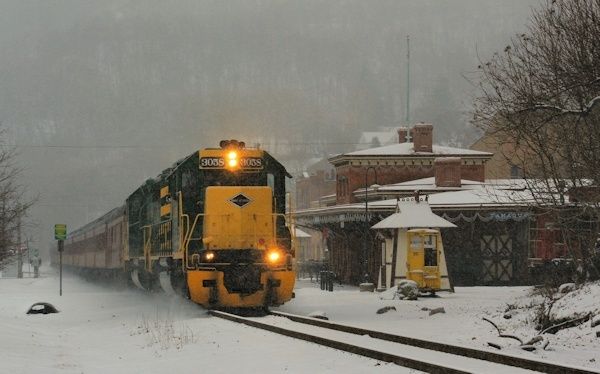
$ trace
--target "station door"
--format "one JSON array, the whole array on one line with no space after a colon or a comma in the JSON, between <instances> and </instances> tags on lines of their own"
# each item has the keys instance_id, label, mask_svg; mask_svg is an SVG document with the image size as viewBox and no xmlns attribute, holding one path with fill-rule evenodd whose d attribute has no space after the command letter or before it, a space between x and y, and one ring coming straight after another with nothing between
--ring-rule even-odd
<instances>
[{"instance_id":1,"label":"station door","mask_svg":"<svg viewBox=\"0 0 600 374\"><path fill-rule=\"evenodd\" d=\"M495 236L489 235L484 235L480 241L480 246L483 264L482 271L483 280L485 284L495 284L510 283L513 279L513 250L512 239L507 235L499 235Z\"/></svg>"}]
</instances>

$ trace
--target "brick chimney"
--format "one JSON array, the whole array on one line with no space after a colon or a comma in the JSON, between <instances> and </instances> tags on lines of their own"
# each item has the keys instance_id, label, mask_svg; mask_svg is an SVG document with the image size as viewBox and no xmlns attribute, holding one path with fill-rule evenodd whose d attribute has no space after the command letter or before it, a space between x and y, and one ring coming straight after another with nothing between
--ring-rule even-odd
<instances>
[{"instance_id":1,"label":"brick chimney","mask_svg":"<svg viewBox=\"0 0 600 374\"><path fill-rule=\"evenodd\" d=\"M411 134L413 138L414 148L414 152L432 152L432 141L433 125L431 124L420 123L415 125L412 129Z\"/></svg>"},{"instance_id":2,"label":"brick chimney","mask_svg":"<svg viewBox=\"0 0 600 374\"><path fill-rule=\"evenodd\" d=\"M407 138L409 131L409 129L405 127L399 127L397 131L398 135L399 143L405 143L407 142Z\"/></svg>"},{"instance_id":3,"label":"brick chimney","mask_svg":"<svg viewBox=\"0 0 600 374\"><path fill-rule=\"evenodd\" d=\"M461 166L462 162L460 157L443 157L434 159L434 165L435 185L438 187L461 187Z\"/></svg>"}]
</instances>

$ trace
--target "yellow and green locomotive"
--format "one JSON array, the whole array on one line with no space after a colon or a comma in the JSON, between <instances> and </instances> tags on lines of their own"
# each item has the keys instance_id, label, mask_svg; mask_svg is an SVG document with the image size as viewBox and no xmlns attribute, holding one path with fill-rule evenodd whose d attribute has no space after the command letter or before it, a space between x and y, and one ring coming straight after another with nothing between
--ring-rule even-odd
<instances>
[{"instance_id":1,"label":"yellow and green locomotive","mask_svg":"<svg viewBox=\"0 0 600 374\"><path fill-rule=\"evenodd\" d=\"M128 197L124 207L75 231L65 245L65 263L78 268L103 268L80 260L83 252L100 252L100 257L114 258L114 251L120 251L120 269L128 273L136 286L149 290L161 288L167 292L178 292L188 295L195 302L208 307L265 307L282 304L292 298L295 279L293 264L294 251L290 217L286 213L286 178L290 176L282 165L265 151L257 148L247 148L243 142L229 140L220 142L220 148L203 149L181 160L155 178L147 181ZM109 229L111 219L120 219L124 227L117 235ZM122 245L114 245L120 240Z\"/></svg>"}]
</instances>

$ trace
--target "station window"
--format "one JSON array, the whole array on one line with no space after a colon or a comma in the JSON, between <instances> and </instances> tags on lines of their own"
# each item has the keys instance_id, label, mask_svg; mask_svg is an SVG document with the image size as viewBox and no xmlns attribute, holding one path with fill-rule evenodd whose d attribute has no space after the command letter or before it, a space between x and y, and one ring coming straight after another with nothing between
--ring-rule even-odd
<instances>
[{"instance_id":1,"label":"station window","mask_svg":"<svg viewBox=\"0 0 600 374\"><path fill-rule=\"evenodd\" d=\"M515 165L512 165L511 168L510 172L511 176L511 179L518 179L523 178L523 169Z\"/></svg>"},{"instance_id":2,"label":"station window","mask_svg":"<svg viewBox=\"0 0 600 374\"><path fill-rule=\"evenodd\" d=\"M340 177L338 180L338 192L339 196L346 196L348 193L348 179L345 177Z\"/></svg>"}]
</instances>

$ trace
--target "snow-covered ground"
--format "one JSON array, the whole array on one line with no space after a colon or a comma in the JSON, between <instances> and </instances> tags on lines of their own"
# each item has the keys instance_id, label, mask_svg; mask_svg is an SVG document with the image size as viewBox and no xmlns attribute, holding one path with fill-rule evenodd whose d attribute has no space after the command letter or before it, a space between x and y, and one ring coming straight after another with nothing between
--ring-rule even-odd
<instances>
[{"instance_id":1,"label":"snow-covered ground","mask_svg":"<svg viewBox=\"0 0 600 374\"><path fill-rule=\"evenodd\" d=\"M58 296L58 277L46 269L41 279L0 278L0 373L142 373L209 371L216 373L228 373L234 371L276 373L392 373L413 372L406 369L236 324L208 316L202 308L179 297L172 297L162 294L147 294L131 289L114 289L89 283L77 277L65 276L63 297ZM508 332L529 340L536 332L524 322L525 311L506 321L502 316L509 303L515 310L531 301L528 288L487 287L459 288L455 294L442 294L436 298L422 298L416 301L385 300L388 294L362 293L352 287L337 287L334 292L321 291L316 283L305 280L298 282L295 299L278 310L305 315L320 310L333 321L422 338L484 348L488 341L502 344L504 352L600 369L600 341L589 323L551 335L548 351L525 352L515 346L518 342L499 338L491 325L481 319L484 315L495 321ZM576 304L596 307L600 283L578 296L571 296L570 307ZM61 311L57 314L25 315L26 311L34 302L49 301ZM441 307L447 312L430 316L423 308ZM383 305L397 308L384 314L375 314Z\"/></svg>"},{"instance_id":2,"label":"snow-covered ground","mask_svg":"<svg viewBox=\"0 0 600 374\"><path fill-rule=\"evenodd\" d=\"M58 295L59 284L56 276L45 272L44 278L0 279L0 373L151 373L196 372L229 373L234 372L289 373L410 373L408 369L277 335L208 316L202 308L179 297L170 297L164 294L152 295L129 289L116 290L91 284L79 278L65 276L62 297ZM51 302L61 313L44 315L25 315L31 304L41 301Z\"/></svg>"},{"instance_id":3,"label":"snow-covered ground","mask_svg":"<svg viewBox=\"0 0 600 374\"><path fill-rule=\"evenodd\" d=\"M600 324L592 329L590 322L552 334L543 334L549 343L545 350L539 344L534 352L523 351L516 340L498 337L496 329L482 318L487 318L496 323L503 333L517 336L525 342L537 335L533 321L536 308L530 306L539 304L543 298L532 295L533 287L457 287L454 293L441 293L436 297L422 297L414 301L392 299L393 292L375 293L360 293L355 288L346 286L335 288L334 292L321 291L316 284L304 280L296 292L297 298L280 308L281 311L304 315L318 310L333 321L401 335L499 352L488 346L488 342L500 345L503 353L550 361L565 365L580 366L600 370L600 338L596 338L596 331L600 331ZM600 281L567 294L553 306L552 311L560 317L586 314L592 312L600 319ZM392 305L395 309L383 314L376 314L377 309ZM429 310L443 306L445 313L429 315ZM504 319L507 309L512 318Z\"/></svg>"}]
</instances>

